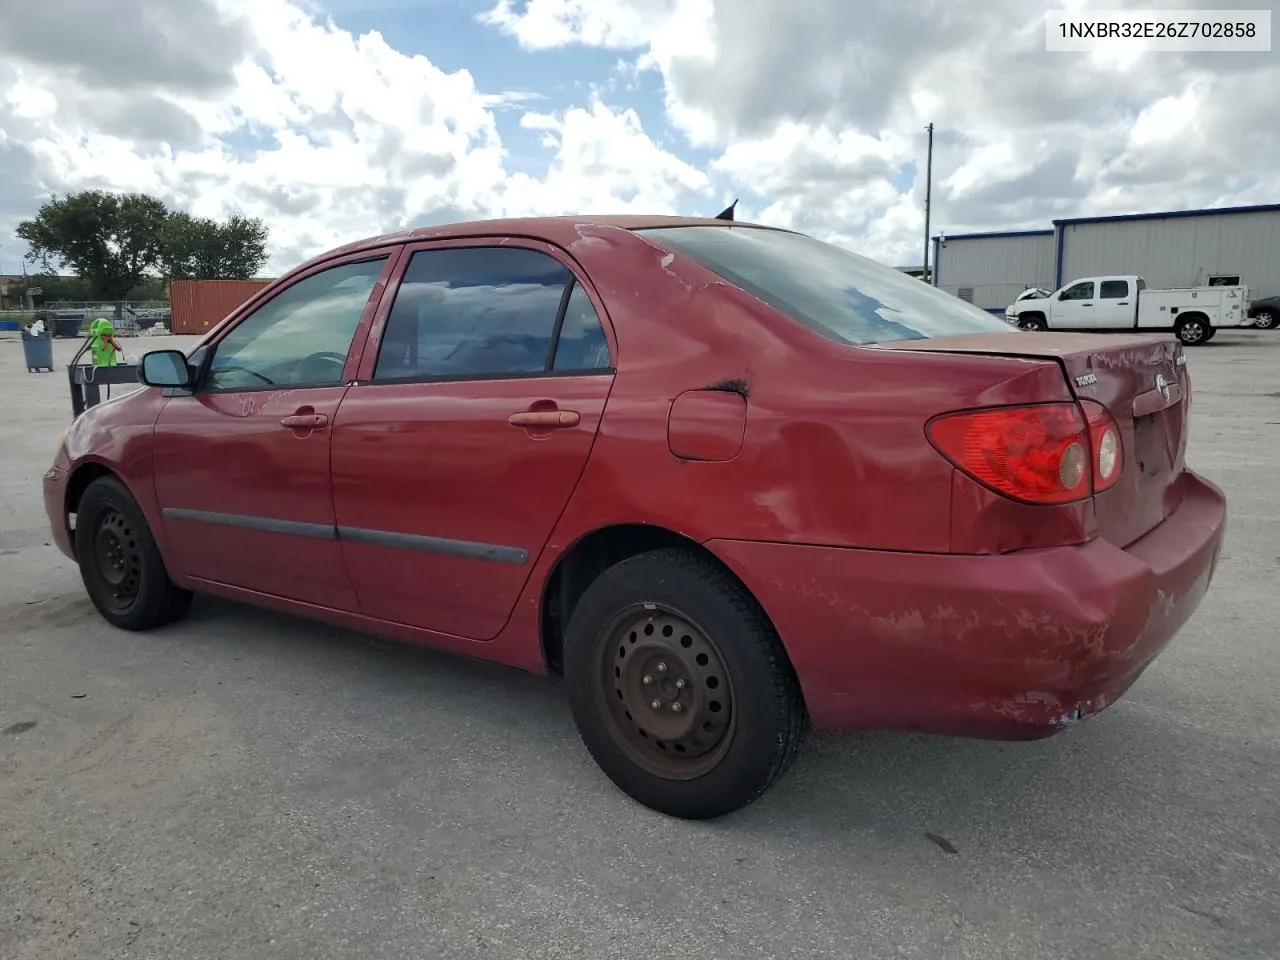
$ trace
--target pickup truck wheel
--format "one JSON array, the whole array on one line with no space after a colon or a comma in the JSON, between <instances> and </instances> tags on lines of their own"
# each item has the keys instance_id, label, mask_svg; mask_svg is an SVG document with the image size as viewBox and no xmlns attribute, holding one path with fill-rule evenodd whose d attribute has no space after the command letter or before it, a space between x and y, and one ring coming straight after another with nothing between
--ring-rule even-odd
<instances>
[{"instance_id":1,"label":"pickup truck wheel","mask_svg":"<svg viewBox=\"0 0 1280 960\"><path fill-rule=\"evenodd\" d=\"M685 549L664 549L635 556L606 570L590 584L571 615L564 648L564 673L576 726L591 755L614 784L638 802L667 815L688 819L709 819L731 813L756 799L787 770L796 755L808 722L798 682L773 628L754 600L712 560Z\"/></svg>"},{"instance_id":2,"label":"pickup truck wheel","mask_svg":"<svg viewBox=\"0 0 1280 960\"><path fill-rule=\"evenodd\" d=\"M1273 329L1280 325L1280 316L1275 311L1269 310L1262 310L1255 313L1254 324L1254 329Z\"/></svg>"},{"instance_id":3,"label":"pickup truck wheel","mask_svg":"<svg viewBox=\"0 0 1280 960\"><path fill-rule=\"evenodd\" d=\"M1048 331L1047 321L1042 315L1036 314L1021 316L1019 324L1020 329L1028 331Z\"/></svg>"},{"instance_id":4,"label":"pickup truck wheel","mask_svg":"<svg viewBox=\"0 0 1280 960\"><path fill-rule=\"evenodd\" d=\"M1211 337L1211 327L1206 317L1199 314L1191 314L1180 317L1175 326L1175 333L1183 344L1190 346L1200 345L1207 342Z\"/></svg>"}]
</instances>

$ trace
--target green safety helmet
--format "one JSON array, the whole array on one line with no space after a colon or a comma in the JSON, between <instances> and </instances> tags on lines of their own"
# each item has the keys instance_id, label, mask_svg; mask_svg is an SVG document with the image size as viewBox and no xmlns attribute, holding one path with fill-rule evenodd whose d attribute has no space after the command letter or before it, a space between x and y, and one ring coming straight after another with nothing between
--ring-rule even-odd
<instances>
[{"instance_id":1,"label":"green safety helmet","mask_svg":"<svg viewBox=\"0 0 1280 960\"><path fill-rule=\"evenodd\" d=\"M98 318L91 321L89 331L91 336L98 337L114 337L114 327L106 318Z\"/></svg>"}]
</instances>

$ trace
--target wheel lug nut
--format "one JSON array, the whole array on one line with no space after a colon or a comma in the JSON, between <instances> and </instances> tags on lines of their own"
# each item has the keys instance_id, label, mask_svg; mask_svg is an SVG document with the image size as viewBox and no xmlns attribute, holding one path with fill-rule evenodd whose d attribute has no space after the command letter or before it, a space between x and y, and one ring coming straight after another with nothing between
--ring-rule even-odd
<instances>
[{"instance_id":1,"label":"wheel lug nut","mask_svg":"<svg viewBox=\"0 0 1280 960\"><path fill-rule=\"evenodd\" d=\"M678 702L673 702L671 705L671 712L676 713L681 712L682 708L681 704Z\"/></svg>"},{"instance_id":2,"label":"wheel lug nut","mask_svg":"<svg viewBox=\"0 0 1280 960\"><path fill-rule=\"evenodd\" d=\"M654 679L649 675L644 675L642 678L642 683L645 685L652 685Z\"/></svg>"},{"instance_id":3,"label":"wheel lug nut","mask_svg":"<svg viewBox=\"0 0 1280 960\"><path fill-rule=\"evenodd\" d=\"M676 689L681 690L685 689L686 684L683 679L677 679L675 682Z\"/></svg>"},{"instance_id":4,"label":"wheel lug nut","mask_svg":"<svg viewBox=\"0 0 1280 960\"><path fill-rule=\"evenodd\" d=\"M660 710L662 706L662 701L658 699L654 699L651 704L652 709L656 710Z\"/></svg>"},{"instance_id":5,"label":"wheel lug nut","mask_svg":"<svg viewBox=\"0 0 1280 960\"><path fill-rule=\"evenodd\" d=\"M667 665L663 662L659 662L656 668L659 673L665 673L667 670Z\"/></svg>"}]
</instances>

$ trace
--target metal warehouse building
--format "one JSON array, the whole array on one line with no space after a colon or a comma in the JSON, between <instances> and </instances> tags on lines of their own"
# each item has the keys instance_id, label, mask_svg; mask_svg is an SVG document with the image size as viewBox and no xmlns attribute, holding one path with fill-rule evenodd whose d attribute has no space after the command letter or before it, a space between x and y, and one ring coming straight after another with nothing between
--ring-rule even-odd
<instances>
[{"instance_id":1,"label":"metal warehouse building","mask_svg":"<svg viewBox=\"0 0 1280 960\"><path fill-rule=\"evenodd\" d=\"M1164 288L1238 282L1248 284L1252 298L1280 294L1280 204L1256 206L1056 220L1052 230L941 235L933 238L934 284L993 313L1002 310L1022 291L1032 286L1054 289L1081 277L1112 274L1136 274L1144 277L1150 287Z\"/></svg>"}]
</instances>

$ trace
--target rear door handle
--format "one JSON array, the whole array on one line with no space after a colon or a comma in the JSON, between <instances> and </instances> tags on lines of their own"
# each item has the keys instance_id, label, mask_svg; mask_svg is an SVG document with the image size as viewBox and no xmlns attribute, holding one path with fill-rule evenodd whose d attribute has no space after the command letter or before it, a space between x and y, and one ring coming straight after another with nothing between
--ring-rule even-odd
<instances>
[{"instance_id":1,"label":"rear door handle","mask_svg":"<svg viewBox=\"0 0 1280 960\"><path fill-rule=\"evenodd\" d=\"M329 420L327 415L320 413L311 413L309 414L297 414L283 417L280 421L282 426L292 429L315 429L326 425Z\"/></svg>"},{"instance_id":2,"label":"rear door handle","mask_svg":"<svg viewBox=\"0 0 1280 960\"><path fill-rule=\"evenodd\" d=\"M580 423L580 414L576 411L558 410L548 411L526 411L513 414L509 417L509 423L514 426L525 427L558 428L566 428L576 426Z\"/></svg>"}]
</instances>

